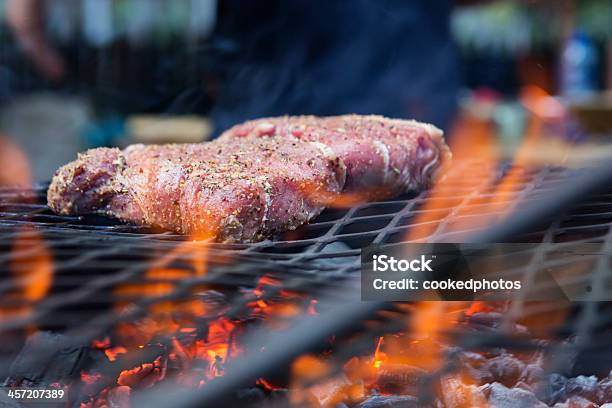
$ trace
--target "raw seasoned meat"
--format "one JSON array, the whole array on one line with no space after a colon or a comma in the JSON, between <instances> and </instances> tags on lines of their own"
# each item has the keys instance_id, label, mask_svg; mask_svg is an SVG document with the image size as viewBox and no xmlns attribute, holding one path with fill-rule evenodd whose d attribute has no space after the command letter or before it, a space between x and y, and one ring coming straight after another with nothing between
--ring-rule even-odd
<instances>
[{"instance_id":1,"label":"raw seasoned meat","mask_svg":"<svg viewBox=\"0 0 612 408\"><path fill-rule=\"evenodd\" d=\"M295 228L319 214L327 204L301 192L306 186L322 193L320 197L333 197L341 191L346 176L341 162L318 144L298 141L280 144L272 140L237 140L229 143L153 146L133 145L124 150L103 148L90 150L59 170L54 177L48 191L48 204L54 211L64 214L102 213L125 220L197 235L201 238L215 236L222 241L256 241L277 232Z\"/></svg>"},{"instance_id":2,"label":"raw seasoned meat","mask_svg":"<svg viewBox=\"0 0 612 408\"><path fill-rule=\"evenodd\" d=\"M238 137L256 137L306 140L325 144L343 161L347 170L347 177L344 192L381 198L392 197L406 191L424 189L431 180L434 172L443 161L450 158L450 151L442 139L442 131L432 125L408 120L391 119L378 116L345 115L341 116L325 117L303 116L267 118L246 122L230 129L221 136L220 140L228 140Z\"/></svg>"},{"instance_id":3,"label":"raw seasoned meat","mask_svg":"<svg viewBox=\"0 0 612 408\"><path fill-rule=\"evenodd\" d=\"M429 183L434 171L450 154L436 127L411 121L393 120L380 117L351 115L327 118L301 117L272 118L249 122L231 129L212 143L148 146L134 144L124 150L104 148L89 150L57 171L48 190L48 204L55 211L62 214L100 213L135 223L153 225L202 238L211 237L227 242L250 242L260 240L279 232L293 229L307 222L341 197L343 193L392 196L407 190L423 188Z\"/></svg>"}]
</instances>

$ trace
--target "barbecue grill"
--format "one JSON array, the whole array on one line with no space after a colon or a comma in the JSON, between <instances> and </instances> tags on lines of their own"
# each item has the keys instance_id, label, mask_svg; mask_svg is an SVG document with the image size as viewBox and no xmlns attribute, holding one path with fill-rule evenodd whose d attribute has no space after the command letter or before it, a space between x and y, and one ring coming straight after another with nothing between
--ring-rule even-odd
<instances>
[{"instance_id":1,"label":"barbecue grill","mask_svg":"<svg viewBox=\"0 0 612 408\"><path fill-rule=\"evenodd\" d=\"M151 372L165 364L163 370L178 370L176 361L164 360L175 344L211 337L211 331L219 330L219 321L229 324L226 354L204 370L215 370L219 378L198 386L191 397L175 401L177 405L192 406L219 398L236 398L236 389L243 389L241 403L261 403L260 393L269 401L288 403L283 390L291 384L271 385L299 354L325 351L334 374L353 357L372 353L380 336L406 330L405 321L414 309L411 305L370 303L354 309L355 290L345 290L360 272L360 250L372 244L390 244L410 241L449 242L486 230L488 226L469 222L488 212L495 218L496 207L489 206L490 199L519 203L523 207L543 202L586 171L552 167L528 169L507 164L494 169L498 182L509 174L520 175L503 193L497 192L484 171L471 171L484 164L471 162L459 171L452 171L436 194L445 197L445 206L428 207L428 192L383 201L363 203L350 208L328 209L306 227L254 244L226 244L194 241L170 232L124 224L99 216L72 217L53 214L45 205L46 185L36 185L32 190L0 189L0 292L0 312L4 317L0 323L1 351L0 377L10 386L48 386L53 383L72 384L70 402L73 406L95 399L97 394L114 385L122 371L137 367ZM460 323L442 330L453 346L438 369L423 374L414 393L424 403L433 403L439 379L458 369L459 354L451 350L511 350L518 353L536 353L547 362L546 370L568 376L585 375L605 376L612 365L612 355L608 349L612 336L608 304L600 301L612 298L608 256L612 242L612 191L585 196L550 219L540 219L524 234L505 237L504 241L530 243L530 262L513 271L491 271L499 276L518 273L537 290L538 283L529 279L539 270L580 263L573 257L549 259L548 253L567 244L590 243L600 249L574 284L585 288L584 302L531 302L518 298L501 306L504 314L458 311ZM190 330L165 330L141 347L108 358L120 327L142 325L170 312L175 322L184 323ZM234 347L251 326L258 327L266 321L278 321L277 330L250 335L244 361L232 359ZM135 387L142 401L155 402L165 389L162 380L157 387ZM312 321L300 326L298 316L313 314ZM92 381L83 373L103 373ZM193 313L193 305L203 305L204 312ZM427 228L418 228L426 215ZM261 346L266 358L256 357ZM514 216L521 217L522 208L517 208ZM427 233L407 235L416 229ZM301 337L307 341L288 343ZM287 306L297 305L299 313Z\"/></svg>"}]
</instances>

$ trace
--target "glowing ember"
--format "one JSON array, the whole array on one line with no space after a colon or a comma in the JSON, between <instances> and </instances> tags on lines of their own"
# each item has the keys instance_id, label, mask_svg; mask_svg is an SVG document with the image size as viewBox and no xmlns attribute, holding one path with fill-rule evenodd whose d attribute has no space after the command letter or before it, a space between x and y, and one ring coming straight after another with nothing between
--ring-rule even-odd
<instances>
[{"instance_id":1,"label":"glowing ember","mask_svg":"<svg viewBox=\"0 0 612 408\"><path fill-rule=\"evenodd\" d=\"M107 357L111 362L116 360L119 355L127 353L127 349L125 347L121 346L117 346L115 347L109 348L105 350L104 351Z\"/></svg>"},{"instance_id":2,"label":"glowing ember","mask_svg":"<svg viewBox=\"0 0 612 408\"><path fill-rule=\"evenodd\" d=\"M146 363L131 369L122 371L117 380L117 385L128 386L132 388L139 387L147 388L162 380L165 376L166 368L166 359L162 359L162 357L158 357L153 363Z\"/></svg>"},{"instance_id":3,"label":"glowing ember","mask_svg":"<svg viewBox=\"0 0 612 408\"><path fill-rule=\"evenodd\" d=\"M103 376L99 373L91 373L81 372L81 373L80 377L83 382L87 384L93 384L100 380Z\"/></svg>"},{"instance_id":4,"label":"glowing ember","mask_svg":"<svg viewBox=\"0 0 612 408\"><path fill-rule=\"evenodd\" d=\"M47 293L52 284L53 274L53 263L51 255L40 233L32 227L22 227L15 240L13 250L16 255L11 265L11 270L20 280L23 292L23 297L30 302L35 302L43 298Z\"/></svg>"},{"instance_id":5,"label":"glowing ember","mask_svg":"<svg viewBox=\"0 0 612 408\"><path fill-rule=\"evenodd\" d=\"M383 337L379 337L374 354L373 361L373 367L376 368L380 368L382 364L385 357L384 353L381 352L381 346L383 342Z\"/></svg>"},{"instance_id":6,"label":"glowing ember","mask_svg":"<svg viewBox=\"0 0 612 408\"><path fill-rule=\"evenodd\" d=\"M91 346L103 351L108 361L116 364L126 360L136 350L150 351L162 354L150 361L119 372L112 385L97 393L83 408L106 405L111 398L129 402L132 389L150 387L159 382L172 380L177 386L201 387L213 379L224 375L225 367L230 360L237 358L244 352L238 340L245 330L244 323L256 321L265 324L279 325L290 317L307 313L316 314L316 301L296 292L285 290L277 276L263 275L258 279L255 288L238 293L247 301L248 313L235 321L225 316L224 294L213 291L195 292L191 299L159 302L150 307L146 316L134 322L120 322L112 334L93 341ZM119 297L128 296L160 296L166 291L159 283L173 284L179 280L188 278L183 270L159 266L146 272L147 278L156 281L155 285L135 285L121 284L115 294ZM325 363L314 358L310 360L306 357L297 362L296 369L307 371L317 367L318 374L325 374ZM255 383L268 392L273 392L280 388L267 379L261 378ZM82 381L90 385L101 378L98 373L82 373ZM120 313L129 302L119 302L116 307ZM162 337L168 340L160 344Z\"/></svg>"}]
</instances>

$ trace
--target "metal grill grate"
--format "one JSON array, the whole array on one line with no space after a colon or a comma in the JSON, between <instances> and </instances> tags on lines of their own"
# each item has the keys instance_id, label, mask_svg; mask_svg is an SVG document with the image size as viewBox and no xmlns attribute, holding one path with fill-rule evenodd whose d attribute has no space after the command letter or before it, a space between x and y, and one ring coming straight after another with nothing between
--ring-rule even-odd
<instances>
[{"instance_id":1,"label":"metal grill grate","mask_svg":"<svg viewBox=\"0 0 612 408\"><path fill-rule=\"evenodd\" d=\"M549 168L534 170L507 167L497 170L499 177L509 173L520 174L520 180L501 194L492 191L489 177L469 175L486 173L481 170L474 173L470 167L479 164L473 164L450 175L445 187L439 189L439 195L448 197L443 206L432 210L424 209L423 205L427 197L426 193L404 196L394 200L361 204L348 209L328 209L308 225L270 240L252 244L209 244L212 250L230 250L243 254L262 255L267 259L295 262L311 260L322 255L337 254L356 254L363 247L373 243L391 243L404 242L406 233L425 213L435 227L430 234L412 238L429 241L453 238L450 234L463 233L469 229L458 230L450 224L468 220L472 216L487 212L490 200L495 194L497 200L514 201L542 198L547 192L561 185L574 171L558 168ZM63 240L71 236L79 240L83 237L93 236L116 240L130 238L147 242L160 241L165 242L186 240L184 236L140 226L124 224L103 216L61 216L52 213L45 204L46 185L38 185L31 191L0 189L0 226L4 229L25 225L41 228L48 234L54 235ZM562 224L559 233L580 233L580 223L588 223L588 208ZM593 217L601 224L602 214L597 213L597 202L590 205ZM539 239L535 235L530 240L535 242Z\"/></svg>"},{"instance_id":2,"label":"metal grill grate","mask_svg":"<svg viewBox=\"0 0 612 408\"><path fill-rule=\"evenodd\" d=\"M251 244L225 244L192 242L176 234L121 223L99 216L71 217L53 215L44 204L45 186L38 186L31 191L0 189L0 310L25 310L0 322L0 333L16 341L4 343L2 351L8 362L23 343L23 331L29 327L68 333L72 336L90 340L110 331L118 322L134 320L146 315L151 306L169 300L189 300L213 289L226 293L234 314L239 316L247 306L239 288L252 288L261 276L271 273L282 281L282 288L306 293L310 298L322 297L342 285L342 280L358 272L360 248L370 244L406 242L407 231L414 230L424 213L431 224L426 235L410 237L414 240L433 241L450 241L471 229L470 219L490 210L490 198L524 203L545 199L549 192L561 187L577 171L558 168L525 169L507 166L497 171L497 180L508 174L519 174L517 181L500 193L487 178L472 175L487 173L466 168L453 173L437 193L445 198L445 205L428 210L426 193L380 202L366 203L347 209L328 209L311 224L272 240ZM500 271L500 273L522 273L524 282L539 269L548 267L546 253L565 243L588 242L601 245L602 253L611 253L612 193L590 197L555 219L546 221L527 235L515 237L511 241L534 243L532 261L518 271ZM580 350L598 350L611 339L609 334L601 334L612 326L604 305L595 303L569 307L576 318L542 328L546 334L581 335ZM44 297L34 302L23 295L23 288L39 277L26 274L45 252L52 261L52 284ZM503 318L507 321L527 321L532 317L569 309L567 304L550 303L530 304L517 299ZM607 256L596 259L598 265L582 277L581 285L601 288L593 296L612 291ZM475 338L467 333L466 347L494 346L504 342L504 333ZM183 279L178 280L146 273L157 268L186 272ZM148 294L117 289L131 284L147 287ZM113 306L130 304L129 313L115 314ZM372 331L366 335L368 339L377 334ZM0 370L0 377L7 374L5 370Z\"/></svg>"},{"instance_id":3,"label":"metal grill grate","mask_svg":"<svg viewBox=\"0 0 612 408\"><path fill-rule=\"evenodd\" d=\"M283 273L286 284L295 276L319 283L324 279L329 283L358 271L360 249L370 244L405 242L408 233L426 212L432 225L429 235L411 238L426 241L453 241L453 237L470 229L469 218L490 210L487 202L493 194L489 179L470 178L469 174L484 174L467 169L450 175L447 187L439 189L438 194L449 197L444 206L429 210L424 207L426 193L383 202L366 203L347 209L328 209L311 224L272 240L251 244L192 243L182 236L145 227L122 224L110 219L98 216L69 217L54 215L45 204L45 186L38 186L32 191L0 189L0 268L4 277L0 284L0 292L6 293L20 285L15 279L6 279L19 264L14 262L45 250L53 260L53 288L40 307L44 311L70 303L80 306L73 320L67 315L57 316L67 326L80 320L84 304L105 305L121 300L130 301L129 297L119 300L112 290L115 285L127 282L162 283L159 279L147 278L142 274L165 259L165 266L195 272L197 260L205 250L206 262L213 266L231 261L229 265L219 265L219 278L205 278L223 287L249 286L262 272L277 271ZM608 240L612 218L612 194L589 198L566 214L525 236L515 238L515 242L534 242L533 252L548 251L551 244L567 242L603 242ZM510 172L521 173L520 181L505 192L505 199L524 202L545 198L548 192L562 185L575 171L558 168L528 170L506 167L497 172L500 178ZM3 302L18 302L24 299L5 298ZM44 323L54 326L53 321L47 319Z\"/></svg>"}]
</instances>

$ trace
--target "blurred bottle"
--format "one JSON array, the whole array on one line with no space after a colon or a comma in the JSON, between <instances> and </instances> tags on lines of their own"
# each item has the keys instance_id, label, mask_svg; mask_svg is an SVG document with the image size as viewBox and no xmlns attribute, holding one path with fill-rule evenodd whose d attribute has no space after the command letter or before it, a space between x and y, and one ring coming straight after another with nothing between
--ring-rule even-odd
<instances>
[{"instance_id":1,"label":"blurred bottle","mask_svg":"<svg viewBox=\"0 0 612 408\"><path fill-rule=\"evenodd\" d=\"M598 89L598 50L590 38L584 32L576 31L566 42L561 55L561 69L560 76L561 94L570 99L586 99L593 95Z\"/></svg>"}]
</instances>

